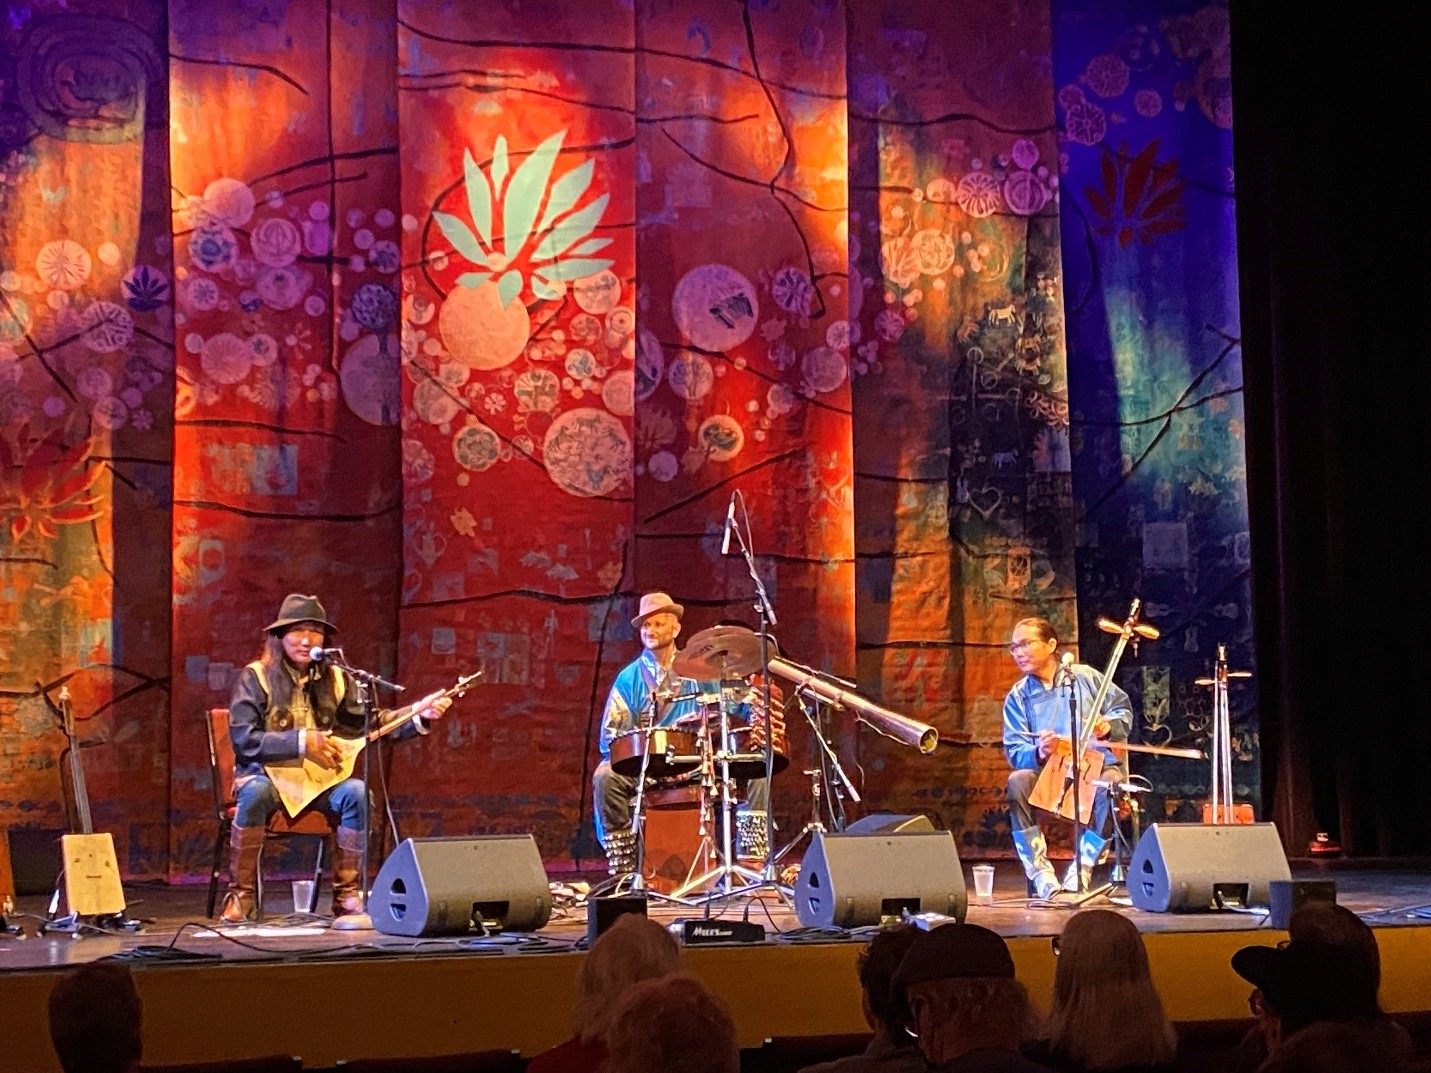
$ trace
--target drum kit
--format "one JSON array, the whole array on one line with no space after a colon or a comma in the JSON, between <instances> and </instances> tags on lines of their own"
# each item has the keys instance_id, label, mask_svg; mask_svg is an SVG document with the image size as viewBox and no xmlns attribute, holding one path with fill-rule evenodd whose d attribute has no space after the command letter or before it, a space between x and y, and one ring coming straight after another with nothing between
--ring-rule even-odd
<instances>
[{"instance_id":1,"label":"drum kit","mask_svg":"<svg viewBox=\"0 0 1431 1073\"><path fill-rule=\"evenodd\" d=\"M697 711L668 725L639 726L612 739L610 755L612 770L636 780L632 828L637 833L638 861L636 874L630 877L632 890L644 890L649 877L645 875L647 810L654 801L688 804L695 791L699 844L690 856L685 877L668 892L656 892L674 901L692 903L704 896L723 898L762 883L763 873L741 863L733 843L737 824L737 781L765 779L767 772L766 734L771 734L770 767L772 776L788 767L789 757L780 703L772 696L771 713L764 712L760 635L743 626L716 626L695 634L670 666L681 690L658 688L651 696L655 706L694 698ZM697 688L695 683L719 683L718 690L706 692Z\"/></svg>"}]
</instances>

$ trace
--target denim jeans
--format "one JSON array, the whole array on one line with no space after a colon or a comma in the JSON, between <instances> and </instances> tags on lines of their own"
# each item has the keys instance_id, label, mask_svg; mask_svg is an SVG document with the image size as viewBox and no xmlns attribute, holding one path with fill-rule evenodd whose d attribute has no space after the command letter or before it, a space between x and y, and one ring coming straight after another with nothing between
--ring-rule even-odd
<instances>
[{"instance_id":1,"label":"denim jeans","mask_svg":"<svg viewBox=\"0 0 1431 1073\"><path fill-rule=\"evenodd\" d=\"M236 790L236 810L234 825L240 828L263 827L271 815L282 807L278 794L271 781L265 775L257 775L243 782ZM309 807L323 812L339 826L360 831L364 825L364 783L358 778L350 778L321 793Z\"/></svg>"}]
</instances>

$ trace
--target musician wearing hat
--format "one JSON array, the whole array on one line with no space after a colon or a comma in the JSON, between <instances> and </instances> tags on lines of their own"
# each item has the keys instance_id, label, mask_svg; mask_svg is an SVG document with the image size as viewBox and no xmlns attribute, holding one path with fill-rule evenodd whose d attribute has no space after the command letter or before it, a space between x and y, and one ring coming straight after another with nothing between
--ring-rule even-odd
<instances>
[{"instance_id":1,"label":"musician wearing hat","mask_svg":"<svg viewBox=\"0 0 1431 1073\"><path fill-rule=\"evenodd\" d=\"M1113 817L1108 785L1122 781L1121 760L1104 742L1127 740L1132 721L1131 703L1126 692L1110 681L1099 713L1091 710L1103 679L1094 667L1072 662L1060 663L1055 627L1045 618L1029 617L1014 624L1009 650L1022 675L1006 695L1003 711L1003 744L1011 768L1007 788L1014 847L1039 898L1050 898L1060 890L1078 891L1080 875L1071 863L1061 883L1047 855L1047 846L1030 801L1042 771L1062 741L1070 739L1069 689L1073 688L1080 721L1092 719L1091 745L1103 755L1102 784L1095 793L1090 821L1076 850L1076 861L1086 883L1107 846Z\"/></svg>"},{"instance_id":2,"label":"musician wearing hat","mask_svg":"<svg viewBox=\"0 0 1431 1073\"><path fill-rule=\"evenodd\" d=\"M285 597L275 620L267 626L261 655L239 673L229 705L230 737L234 748L236 809L231 838L231 883L223 904L222 921L233 924L245 922L254 912L259 860L269 818L283 805L264 765L303 758L324 768L337 769L345 758L334 737L361 738L366 723L359 690L350 675L331 663L314 661L312 649L328 647L335 630L317 596L294 593ZM361 862L365 828L365 786L360 778L348 778L323 791L308 807L323 811L335 822L337 831L333 865L333 915L361 912ZM429 732L427 722L443 717L452 700L439 692L416 703L417 715L390 736L399 739ZM379 726L391 717L391 712L374 713Z\"/></svg>"},{"instance_id":3,"label":"musician wearing hat","mask_svg":"<svg viewBox=\"0 0 1431 1073\"><path fill-rule=\"evenodd\" d=\"M593 799L597 836L607 856L610 874L623 875L635 871L637 862L636 836L632 829L632 812L638 777L621 773L612 768L612 743L639 729L696 723L702 716L702 700L721 696L722 683L716 680L699 680L681 676L673 666L677 658L676 640L680 634L684 608L663 591L643 594L633 621L644 651L617 674L607 698L598 745L603 758L593 774ZM749 783L741 813L737 818L739 831L753 831L763 825L767 793L764 778ZM738 714L748 717L749 704L737 703ZM748 691L742 686L740 697ZM742 851L744 857L755 853Z\"/></svg>"}]
</instances>

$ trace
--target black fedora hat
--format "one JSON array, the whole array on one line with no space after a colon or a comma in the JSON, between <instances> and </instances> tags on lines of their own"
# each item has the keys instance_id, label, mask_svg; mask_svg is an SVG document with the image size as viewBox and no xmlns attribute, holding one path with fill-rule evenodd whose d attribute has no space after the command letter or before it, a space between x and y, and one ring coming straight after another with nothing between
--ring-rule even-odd
<instances>
[{"instance_id":1,"label":"black fedora hat","mask_svg":"<svg viewBox=\"0 0 1431 1073\"><path fill-rule=\"evenodd\" d=\"M265 632L274 633L284 632L287 628L303 622L314 622L335 633L337 628L327 618L326 611L317 596L292 593L284 598L276 619L265 628Z\"/></svg>"}]
</instances>

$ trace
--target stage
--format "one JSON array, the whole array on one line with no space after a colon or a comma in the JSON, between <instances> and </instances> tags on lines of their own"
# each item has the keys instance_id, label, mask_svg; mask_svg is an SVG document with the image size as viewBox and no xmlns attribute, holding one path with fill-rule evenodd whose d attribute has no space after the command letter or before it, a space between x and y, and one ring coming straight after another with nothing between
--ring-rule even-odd
<instances>
[{"instance_id":1,"label":"stage","mask_svg":"<svg viewBox=\"0 0 1431 1073\"><path fill-rule=\"evenodd\" d=\"M311 1068L354 1056L414 1056L510 1047L529 1055L566 1037L575 974L585 938L585 910L579 905L560 906L548 926L535 935L415 940L374 933L339 933L279 915L288 908L287 884L273 884L265 925L216 934L202 917L204 888L133 885L126 888L130 915L148 921L142 934L33 935L44 898L21 898L16 919L30 937L0 939L0 1006L5 1012L8 1071L54 1071L45 1025L45 1001L57 973L69 964L120 954L130 956L146 1005L147 1062L157 1064L281 1053L299 1054ZM773 894L760 901L735 902L725 915L745 915L766 927L764 944L686 948L688 968L729 1001L747 1048L767 1038L863 1032L854 967L864 933L809 933ZM1170 1017L1177 1022L1245 1018L1248 986L1232 973L1228 959L1239 946L1282 939L1255 915L1233 913L1153 914L1122 907L1143 933ZM1375 927L1383 958L1383 1003L1389 1011L1424 1010L1431 987L1431 922L1411 912L1427 903L1431 885L1425 872L1294 869L1294 878L1334 878L1341 903L1362 914ZM1010 862L997 869L994 905L971 904L967 918L1007 936L1021 979L1040 1003L1049 992L1054 964L1048 936L1059 932L1069 911L1026 907L1022 878ZM664 920L700 914L677 907L653 907L651 916Z\"/></svg>"}]
</instances>

